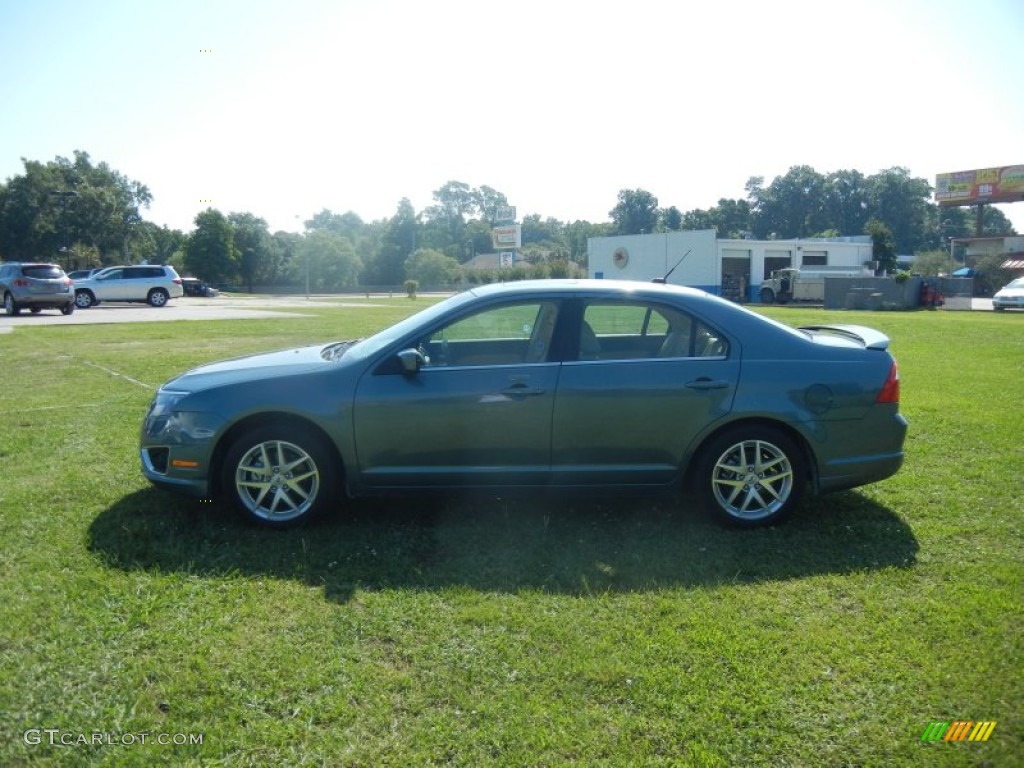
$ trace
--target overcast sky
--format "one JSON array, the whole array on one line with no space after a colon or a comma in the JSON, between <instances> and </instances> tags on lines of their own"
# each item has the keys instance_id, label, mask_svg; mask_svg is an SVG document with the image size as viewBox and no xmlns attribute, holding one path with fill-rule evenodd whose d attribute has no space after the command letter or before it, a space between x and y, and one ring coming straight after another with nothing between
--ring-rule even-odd
<instances>
[{"instance_id":1,"label":"overcast sky","mask_svg":"<svg viewBox=\"0 0 1024 768\"><path fill-rule=\"evenodd\" d=\"M22 173L21 157L45 162L80 149L149 188L154 198L145 218L189 232L196 214L207 207L255 213L276 229L296 230L316 211L355 212L367 221L391 217L404 196L419 210L431 204L433 191L450 180L494 187L525 215L606 222L621 189L646 189L665 207L710 208L721 198L742 198L751 175L770 181L795 165L809 165L822 173L851 168L869 174L900 165L933 184L936 173L1024 163L1024 2L1020 0L717 0L708 3L689 0L515 0L290 0L286 2L194 0L0 0L0 181ZM1000 208L1024 232L1023 202Z\"/></svg>"}]
</instances>

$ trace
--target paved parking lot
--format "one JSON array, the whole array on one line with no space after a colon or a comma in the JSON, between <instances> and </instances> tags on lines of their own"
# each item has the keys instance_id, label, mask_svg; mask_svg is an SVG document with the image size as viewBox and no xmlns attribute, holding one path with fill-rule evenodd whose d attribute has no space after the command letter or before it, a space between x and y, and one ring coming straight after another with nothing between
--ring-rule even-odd
<instances>
[{"instance_id":1,"label":"paved parking lot","mask_svg":"<svg viewBox=\"0 0 1024 768\"><path fill-rule=\"evenodd\" d=\"M243 297L222 296L213 298L181 298L170 301L165 307L155 308L145 304L103 302L100 306L76 311L71 316L64 316L58 311L48 309L34 315L24 309L19 316L11 317L0 314L0 333L9 332L16 326L39 326L197 320L242 319L302 316L302 313L278 311L286 306L291 309L314 306L347 307L362 307L375 306L372 301L351 297L315 296L308 299L301 296L277 296Z\"/></svg>"}]
</instances>

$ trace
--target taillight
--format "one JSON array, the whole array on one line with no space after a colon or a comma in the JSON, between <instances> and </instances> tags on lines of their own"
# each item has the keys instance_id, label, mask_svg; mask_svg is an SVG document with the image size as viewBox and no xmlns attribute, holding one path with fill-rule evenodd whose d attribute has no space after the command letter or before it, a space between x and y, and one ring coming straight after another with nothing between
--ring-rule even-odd
<instances>
[{"instance_id":1,"label":"taillight","mask_svg":"<svg viewBox=\"0 0 1024 768\"><path fill-rule=\"evenodd\" d=\"M28 280L19 278L14 280L14 285L18 287L28 287L30 284Z\"/></svg>"},{"instance_id":2,"label":"taillight","mask_svg":"<svg viewBox=\"0 0 1024 768\"><path fill-rule=\"evenodd\" d=\"M177 279L173 279L173 282L176 284L180 285L182 284L182 280L179 278Z\"/></svg>"},{"instance_id":3,"label":"taillight","mask_svg":"<svg viewBox=\"0 0 1024 768\"><path fill-rule=\"evenodd\" d=\"M898 368L896 361L894 359L889 374L876 400L876 403L899 403L899 389L900 391Z\"/></svg>"}]
</instances>

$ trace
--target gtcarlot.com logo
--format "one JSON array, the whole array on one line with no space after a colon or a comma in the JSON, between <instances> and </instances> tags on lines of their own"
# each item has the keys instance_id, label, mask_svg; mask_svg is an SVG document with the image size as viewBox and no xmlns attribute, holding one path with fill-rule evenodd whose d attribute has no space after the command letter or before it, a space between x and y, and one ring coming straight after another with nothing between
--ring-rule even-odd
<instances>
[{"instance_id":1,"label":"gtcarlot.com logo","mask_svg":"<svg viewBox=\"0 0 1024 768\"><path fill-rule=\"evenodd\" d=\"M151 744L166 746L203 745L204 733L172 733L134 732L117 733L113 732L76 732L50 728L42 729L25 730L23 740L26 745L33 746L41 745L74 747L79 746L129 746Z\"/></svg>"},{"instance_id":2,"label":"gtcarlot.com logo","mask_svg":"<svg viewBox=\"0 0 1024 768\"><path fill-rule=\"evenodd\" d=\"M996 721L932 721L925 730L921 737L922 742L954 742L967 741L972 742L987 741L991 735L996 725Z\"/></svg>"}]
</instances>

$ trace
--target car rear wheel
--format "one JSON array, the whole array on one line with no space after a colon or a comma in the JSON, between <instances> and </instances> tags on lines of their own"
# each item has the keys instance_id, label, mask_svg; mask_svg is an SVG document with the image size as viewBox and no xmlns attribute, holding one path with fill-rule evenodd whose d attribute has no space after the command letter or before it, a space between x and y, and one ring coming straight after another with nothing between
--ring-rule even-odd
<instances>
[{"instance_id":1,"label":"car rear wheel","mask_svg":"<svg viewBox=\"0 0 1024 768\"><path fill-rule=\"evenodd\" d=\"M288 425L269 425L244 434L232 444L226 454L223 468L222 485L234 505L248 519L261 525L280 528L291 527L305 522L322 513L335 501L338 471L331 452L323 440L311 432Z\"/></svg>"},{"instance_id":2,"label":"car rear wheel","mask_svg":"<svg viewBox=\"0 0 1024 768\"><path fill-rule=\"evenodd\" d=\"M15 316L20 314L21 308L16 303L12 295L7 291L4 296L4 306L6 314L10 316Z\"/></svg>"},{"instance_id":3,"label":"car rear wheel","mask_svg":"<svg viewBox=\"0 0 1024 768\"><path fill-rule=\"evenodd\" d=\"M75 293L75 305L81 309L86 309L98 303L95 299L94 295L88 290L82 290Z\"/></svg>"},{"instance_id":4,"label":"car rear wheel","mask_svg":"<svg viewBox=\"0 0 1024 768\"><path fill-rule=\"evenodd\" d=\"M745 527L775 524L793 511L803 493L806 475L804 458L797 444L782 431L764 426L741 426L727 431L713 439L703 450L699 457L695 475L697 496L703 508L724 523Z\"/></svg>"},{"instance_id":5,"label":"car rear wheel","mask_svg":"<svg viewBox=\"0 0 1024 768\"><path fill-rule=\"evenodd\" d=\"M70 315L74 313L76 306L74 302L70 302L61 308L61 313L64 315Z\"/></svg>"},{"instance_id":6,"label":"car rear wheel","mask_svg":"<svg viewBox=\"0 0 1024 768\"><path fill-rule=\"evenodd\" d=\"M148 295L147 300L150 305L154 307L161 307L165 306L169 299L169 294L163 289L152 289Z\"/></svg>"}]
</instances>

